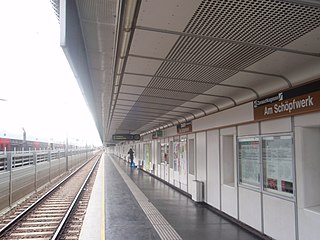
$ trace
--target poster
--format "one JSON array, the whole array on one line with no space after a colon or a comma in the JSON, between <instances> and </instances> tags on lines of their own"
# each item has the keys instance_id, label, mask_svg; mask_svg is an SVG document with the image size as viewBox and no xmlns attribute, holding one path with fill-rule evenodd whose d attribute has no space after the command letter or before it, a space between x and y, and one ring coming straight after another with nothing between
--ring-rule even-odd
<instances>
[{"instance_id":1,"label":"poster","mask_svg":"<svg viewBox=\"0 0 320 240\"><path fill-rule=\"evenodd\" d=\"M282 192L293 193L293 153L292 135L284 135L282 136L270 136L262 138L262 157L264 168L264 187L268 189L273 189Z\"/></svg>"},{"instance_id":2,"label":"poster","mask_svg":"<svg viewBox=\"0 0 320 240\"><path fill-rule=\"evenodd\" d=\"M186 150L187 146L186 138L182 139L181 138L180 147L180 179L181 183L185 184L186 186L187 182L187 148Z\"/></svg>"},{"instance_id":3,"label":"poster","mask_svg":"<svg viewBox=\"0 0 320 240\"><path fill-rule=\"evenodd\" d=\"M180 143L178 142L174 142L173 145L173 167L174 171L179 171L179 159Z\"/></svg>"},{"instance_id":4,"label":"poster","mask_svg":"<svg viewBox=\"0 0 320 240\"><path fill-rule=\"evenodd\" d=\"M144 165L146 170L149 171L150 171L150 144L146 144L144 145L145 149L145 163Z\"/></svg>"},{"instance_id":5,"label":"poster","mask_svg":"<svg viewBox=\"0 0 320 240\"><path fill-rule=\"evenodd\" d=\"M249 138L239 138L238 142L239 156L238 154L239 160L239 165L240 177L239 179L240 183L243 183L251 185L259 186L260 184L260 149L259 138L257 137L251 137Z\"/></svg>"},{"instance_id":6,"label":"poster","mask_svg":"<svg viewBox=\"0 0 320 240\"><path fill-rule=\"evenodd\" d=\"M167 143L161 143L160 150L161 159L161 163L164 163L169 164L169 144Z\"/></svg>"}]
</instances>

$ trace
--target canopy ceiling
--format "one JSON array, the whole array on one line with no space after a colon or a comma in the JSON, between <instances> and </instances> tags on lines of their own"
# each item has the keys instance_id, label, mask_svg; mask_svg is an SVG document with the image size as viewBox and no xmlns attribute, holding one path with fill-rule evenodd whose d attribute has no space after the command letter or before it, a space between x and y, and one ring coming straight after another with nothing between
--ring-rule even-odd
<instances>
[{"instance_id":1,"label":"canopy ceiling","mask_svg":"<svg viewBox=\"0 0 320 240\"><path fill-rule=\"evenodd\" d=\"M319 1L273 0L139 0L118 1L114 0L71 0L80 21L72 27L80 29L84 52L80 57L87 65L88 77L78 73L77 67L73 67L77 79L94 117L102 139L105 143L110 142L113 133L126 133L145 134L155 130L169 127L224 110L259 98L280 90L287 89L320 77L320 5ZM77 53L68 57L71 66L76 66L79 61ZM59 16L59 2L52 0Z\"/></svg>"}]
</instances>

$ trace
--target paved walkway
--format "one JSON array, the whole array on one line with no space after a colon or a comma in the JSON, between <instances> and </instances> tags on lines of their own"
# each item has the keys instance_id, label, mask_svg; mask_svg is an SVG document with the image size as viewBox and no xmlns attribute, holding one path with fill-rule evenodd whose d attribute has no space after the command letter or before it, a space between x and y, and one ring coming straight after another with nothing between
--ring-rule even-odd
<instances>
[{"instance_id":1,"label":"paved walkway","mask_svg":"<svg viewBox=\"0 0 320 240\"><path fill-rule=\"evenodd\" d=\"M104 183L105 189L104 193L105 205L105 224L98 223L95 231L92 227L89 232L99 231L100 236L92 239L103 239L120 240L125 239L129 240L160 239L176 239L193 240L198 239L204 240L208 239L213 240L252 240L260 238L249 233L240 227L216 214L199 204L197 204L187 197L146 173L135 168L130 167L126 162L112 155L104 154L104 161L104 170ZM101 226L105 226L105 232L100 232ZM83 236L89 231L83 227ZM96 216L97 221L101 221L101 217ZM88 219L84 221L95 221L95 219ZM101 206L98 201L94 206ZM96 196L96 200L103 199ZM101 215L97 209L96 214ZM84 222L84 226L89 225ZM88 212L92 211L88 208Z\"/></svg>"}]
</instances>

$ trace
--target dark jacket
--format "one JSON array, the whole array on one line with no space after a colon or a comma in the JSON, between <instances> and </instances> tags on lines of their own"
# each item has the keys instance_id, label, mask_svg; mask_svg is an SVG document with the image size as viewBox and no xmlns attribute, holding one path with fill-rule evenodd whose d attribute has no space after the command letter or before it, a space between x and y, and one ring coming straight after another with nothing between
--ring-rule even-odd
<instances>
[{"instance_id":1,"label":"dark jacket","mask_svg":"<svg viewBox=\"0 0 320 240\"><path fill-rule=\"evenodd\" d=\"M127 153L130 155L130 159L134 159L133 158L134 151L130 148L129 152Z\"/></svg>"}]
</instances>

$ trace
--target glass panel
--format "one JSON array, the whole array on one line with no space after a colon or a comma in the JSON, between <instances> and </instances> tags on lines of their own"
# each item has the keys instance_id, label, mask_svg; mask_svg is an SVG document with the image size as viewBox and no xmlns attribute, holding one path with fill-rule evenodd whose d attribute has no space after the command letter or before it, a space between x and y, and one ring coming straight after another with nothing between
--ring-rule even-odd
<instances>
[{"instance_id":1,"label":"glass panel","mask_svg":"<svg viewBox=\"0 0 320 240\"><path fill-rule=\"evenodd\" d=\"M144 166L147 171L150 171L150 144L146 144L144 145L145 149L145 162Z\"/></svg>"},{"instance_id":2,"label":"glass panel","mask_svg":"<svg viewBox=\"0 0 320 240\"><path fill-rule=\"evenodd\" d=\"M193 175L194 175L194 139L190 139L189 142L189 173Z\"/></svg>"},{"instance_id":3,"label":"glass panel","mask_svg":"<svg viewBox=\"0 0 320 240\"><path fill-rule=\"evenodd\" d=\"M169 156L169 162L170 168L173 168L173 143L174 142L170 141L169 146L169 154L170 158Z\"/></svg>"},{"instance_id":4,"label":"glass panel","mask_svg":"<svg viewBox=\"0 0 320 240\"><path fill-rule=\"evenodd\" d=\"M160 151L161 163L165 163L168 164L169 162L169 144L167 143L161 143Z\"/></svg>"},{"instance_id":5,"label":"glass panel","mask_svg":"<svg viewBox=\"0 0 320 240\"><path fill-rule=\"evenodd\" d=\"M261 185L260 184L260 159L259 142L259 138L257 137L251 137L249 138L241 138L238 140L239 168L239 182L242 183L257 186Z\"/></svg>"},{"instance_id":6,"label":"glass panel","mask_svg":"<svg viewBox=\"0 0 320 240\"><path fill-rule=\"evenodd\" d=\"M268 136L262 138L262 158L264 170L264 188L268 190L286 193L293 193L293 156L292 135L284 135L282 136Z\"/></svg>"},{"instance_id":7,"label":"glass panel","mask_svg":"<svg viewBox=\"0 0 320 240\"><path fill-rule=\"evenodd\" d=\"M234 172L234 163L235 165L234 156L234 136L232 135L223 135L222 138L222 159L223 179L223 184L228 185L234 187L235 183Z\"/></svg>"},{"instance_id":8,"label":"glass panel","mask_svg":"<svg viewBox=\"0 0 320 240\"><path fill-rule=\"evenodd\" d=\"M173 145L173 167L174 171L179 171L179 159L180 143L178 142L174 142Z\"/></svg>"},{"instance_id":9,"label":"glass panel","mask_svg":"<svg viewBox=\"0 0 320 240\"><path fill-rule=\"evenodd\" d=\"M180 154L179 158L180 162L180 179L181 183L186 184L187 184L187 141L186 137L181 137L180 140Z\"/></svg>"}]
</instances>

